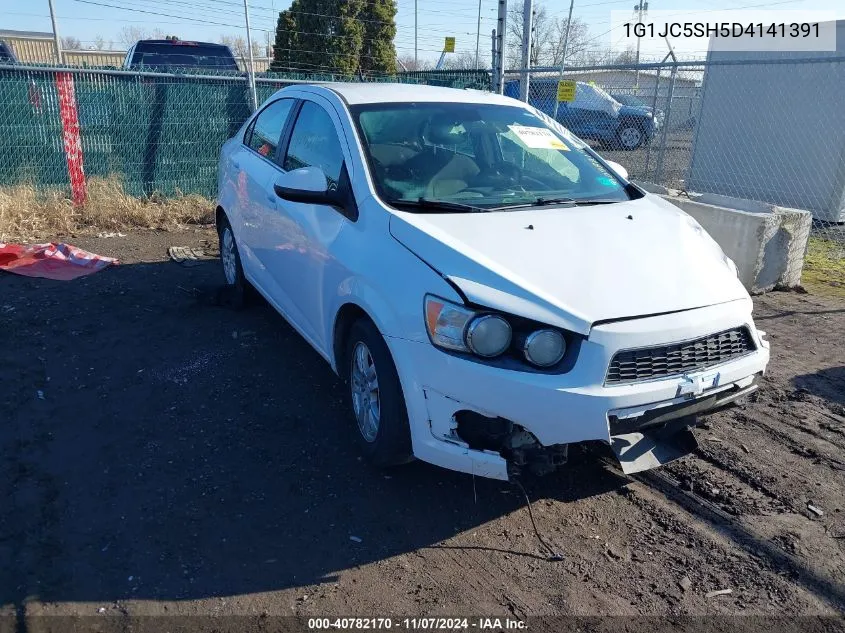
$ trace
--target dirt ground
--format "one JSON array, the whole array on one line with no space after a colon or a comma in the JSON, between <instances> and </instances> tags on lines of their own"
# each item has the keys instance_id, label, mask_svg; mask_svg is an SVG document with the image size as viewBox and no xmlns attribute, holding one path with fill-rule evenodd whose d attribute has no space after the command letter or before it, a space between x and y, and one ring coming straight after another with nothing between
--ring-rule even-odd
<instances>
[{"instance_id":1,"label":"dirt ground","mask_svg":"<svg viewBox=\"0 0 845 633\"><path fill-rule=\"evenodd\" d=\"M625 151L597 142L590 141L590 145L606 159L616 161L628 170L630 177L637 181L658 182L669 188L684 190L692 153L692 132L674 131L667 136L662 168L660 178L657 173L662 137L659 131L651 143L633 151Z\"/></svg>"},{"instance_id":2,"label":"dirt ground","mask_svg":"<svg viewBox=\"0 0 845 633\"><path fill-rule=\"evenodd\" d=\"M344 387L318 355L262 301L239 311L204 300L223 276L215 259L188 268L166 260L168 245L207 246L215 240L209 228L181 232L135 232L126 237L73 239L76 245L122 259L122 265L70 283L0 275L0 609L0 630L53 630L46 615L90 616L98 629L131 630L131 623L150 615L490 615L523 617L545 615L692 616L713 615L836 615L845 607L845 301L808 294L773 293L755 299L756 321L773 342L770 371L755 402L713 415L696 433L701 449L664 470L731 520L719 522L647 482L622 477L589 452L575 454L568 467L548 477L525 481L540 531L564 555L561 562L546 561L518 489L507 483L478 479L417 463L384 474L361 462L352 443L354 428L344 405ZM824 631L843 622L821 620ZM724 589L732 593L707 598L708 592Z\"/></svg>"}]
</instances>

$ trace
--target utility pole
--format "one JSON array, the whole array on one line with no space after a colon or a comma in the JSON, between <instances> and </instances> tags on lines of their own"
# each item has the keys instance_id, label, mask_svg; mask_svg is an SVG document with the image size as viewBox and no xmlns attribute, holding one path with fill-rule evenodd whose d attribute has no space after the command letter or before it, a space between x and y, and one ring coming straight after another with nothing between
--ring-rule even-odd
<instances>
[{"instance_id":1,"label":"utility pole","mask_svg":"<svg viewBox=\"0 0 845 633\"><path fill-rule=\"evenodd\" d=\"M59 65L63 64L63 56L60 37L58 29L56 16L53 4L53 0L48 0L49 7L55 43L57 62Z\"/></svg>"},{"instance_id":2,"label":"utility pole","mask_svg":"<svg viewBox=\"0 0 845 633\"><path fill-rule=\"evenodd\" d=\"M522 69L520 85L520 100L527 103L529 98L529 90L530 74L528 70L531 64L533 9L533 0L524 0L523 15L523 31L522 54Z\"/></svg>"},{"instance_id":3,"label":"utility pole","mask_svg":"<svg viewBox=\"0 0 845 633\"><path fill-rule=\"evenodd\" d=\"M477 33L476 49L475 62L475 69L478 70L479 68L479 57L480 35L481 18L482 4L482 0L479 0L478 5L478 10Z\"/></svg>"},{"instance_id":4,"label":"utility pole","mask_svg":"<svg viewBox=\"0 0 845 633\"><path fill-rule=\"evenodd\" d=\"M244 9L248 50L249 54L248 80L252 106L252 111L256 111L258 106L255 80L254 63L252 45L250 23L248 5L248 0L244 0Z\"/></svg>"},{"instance_id":5,"label":"utility pole","mask_svg":"<svg viewBox=\"0 0 845 633\"><path fill-rule=\"evenodd\" d=\"M415 70L419 70L418 57L418 19L417 4L417 0L414 0L414 52Z\"/></svg>"},{"instance_id":6,"label":"utility pole","mask_svg":"<svg viewBox=\"0 0 845 633\"><path fill-rule=\"evenodd\" d=\"M634 8L638 15L637 20L638 24L642 24L643 12L647 12L648 8L648 2L643 0L638 0L638 4ZM640 52L640 38L637 36L636 56L635 83L635 89L639 89L639 74Z\"/></svg>"},{"instance_id":7,"label":"utility pole","mask_svg":"<svg viewBox=\"0 0 845 633\"><path fill-rule=\"evenodd\" d=\"M561 66L559 76L559 81L563 80L566 56L568 48L568 43L574 5L574 0L570 0L569 12L567 22L564 38L564 42L561 60ZM556 97L555 101L554 112L554 118L557 118L559 103Z\"/></svg>"}]
</instances>

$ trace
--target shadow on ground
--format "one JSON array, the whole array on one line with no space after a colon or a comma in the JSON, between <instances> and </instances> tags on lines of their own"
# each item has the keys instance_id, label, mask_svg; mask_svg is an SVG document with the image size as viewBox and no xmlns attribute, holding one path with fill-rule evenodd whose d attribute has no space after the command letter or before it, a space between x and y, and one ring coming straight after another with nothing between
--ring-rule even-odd
<instances>
[{"instance_id":1,"label":"shadow on ground","mask_svg":"<svg viewBox=\"0 0 845 633\"><path fill-rule=\"evenodd\" d=\"M0 331L6 333L0 366L0 403L5 414L0 431L2 504L0 519L0 605L35 598L45 601L108 601L126 599L190 599L276 590L333 580L347 568L436 544L524 506L519 491L505 483L481 480L416 463L384 475L360 461L352 443L353 426L346 412L343 386L320 357L262 301L242 311L204 305L194 297L194 287L212 287L218 280L217 264L210 262L188 269L169 263L126 265L69 283L0 276ZM561 473L528 486L530 495L568 500L595 495L619 487L622 481L588 458Z\"/></svg>"},{"instance_id":2,"label":"shadow on ground","mask_svg":"<svg viewBox=\"0 0 845 633\"><path fill-rule=\"evenodd\" d=\"M801 375L794 378L793 383L799 389L803 389L814 395L824 398L833 403L845 405L845 366L838 366L836 367L826 368L814 373Z\"/></svg>"}]
</instances>

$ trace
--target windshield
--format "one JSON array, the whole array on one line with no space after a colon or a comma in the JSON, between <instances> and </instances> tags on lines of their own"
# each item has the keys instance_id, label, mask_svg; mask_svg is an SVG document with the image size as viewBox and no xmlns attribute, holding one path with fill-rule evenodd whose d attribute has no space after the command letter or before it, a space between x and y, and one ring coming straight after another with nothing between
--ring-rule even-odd
<instances>
[{"instance_id":1,"label":"windshield","mask_svg":"<svg viewBox=\"0 0 845 633\"><path fill-rule=\"evenodd\" d=\"M524 108L487 104L441 103L395 103L352 106L351 110L358 127L373 177L381 197L388 203L439 201L459 203L481 209L495 209L563 201L571 202L593 200L612 202L630 199L622 181L592 155L547 125L543 120Z\"/></svg>"}]
</instances>

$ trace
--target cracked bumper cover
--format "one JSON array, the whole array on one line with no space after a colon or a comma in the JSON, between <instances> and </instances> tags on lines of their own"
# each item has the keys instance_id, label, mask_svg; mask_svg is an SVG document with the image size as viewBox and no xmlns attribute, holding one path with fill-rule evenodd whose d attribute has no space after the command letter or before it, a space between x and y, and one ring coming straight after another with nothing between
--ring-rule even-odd
<instances>
[{"instance_id":1,"label":"cracked bumper cover","mask_svg":"<svg viewBox=\"0 0 845 633\"><path fill-rule=\"evenodd\" d=\"M745 320L758 346L756 351L706 372L718 371L718 384L697 394L684 393L688 378L678 376L646 382L609 386L602 384L610 358L617 349L642 344L660 344L702 335L737 325L737 310L728 306L714 306L689 312L682 321L665 316L614 323L593 328L589 338L582 343L576 368L565 374L543 374L506 370L444 354L430 344L402 339L389 339L406 397L414 454L421 460L455 470L504 480L508 479L507 462L495 451L473 450L455 434L454 413L466 409L493 418L500 417L515 423L533 434L541 445L548 446L596 440L610 444L627 473L655 467L688 451L688 447L663 448L667 438L653 432L658 425L685 427L692 417L721 406L756 389L755 378L763 373L769 358L768 344L758 335L749 314Z\"/></svg>"}]
</instances>

